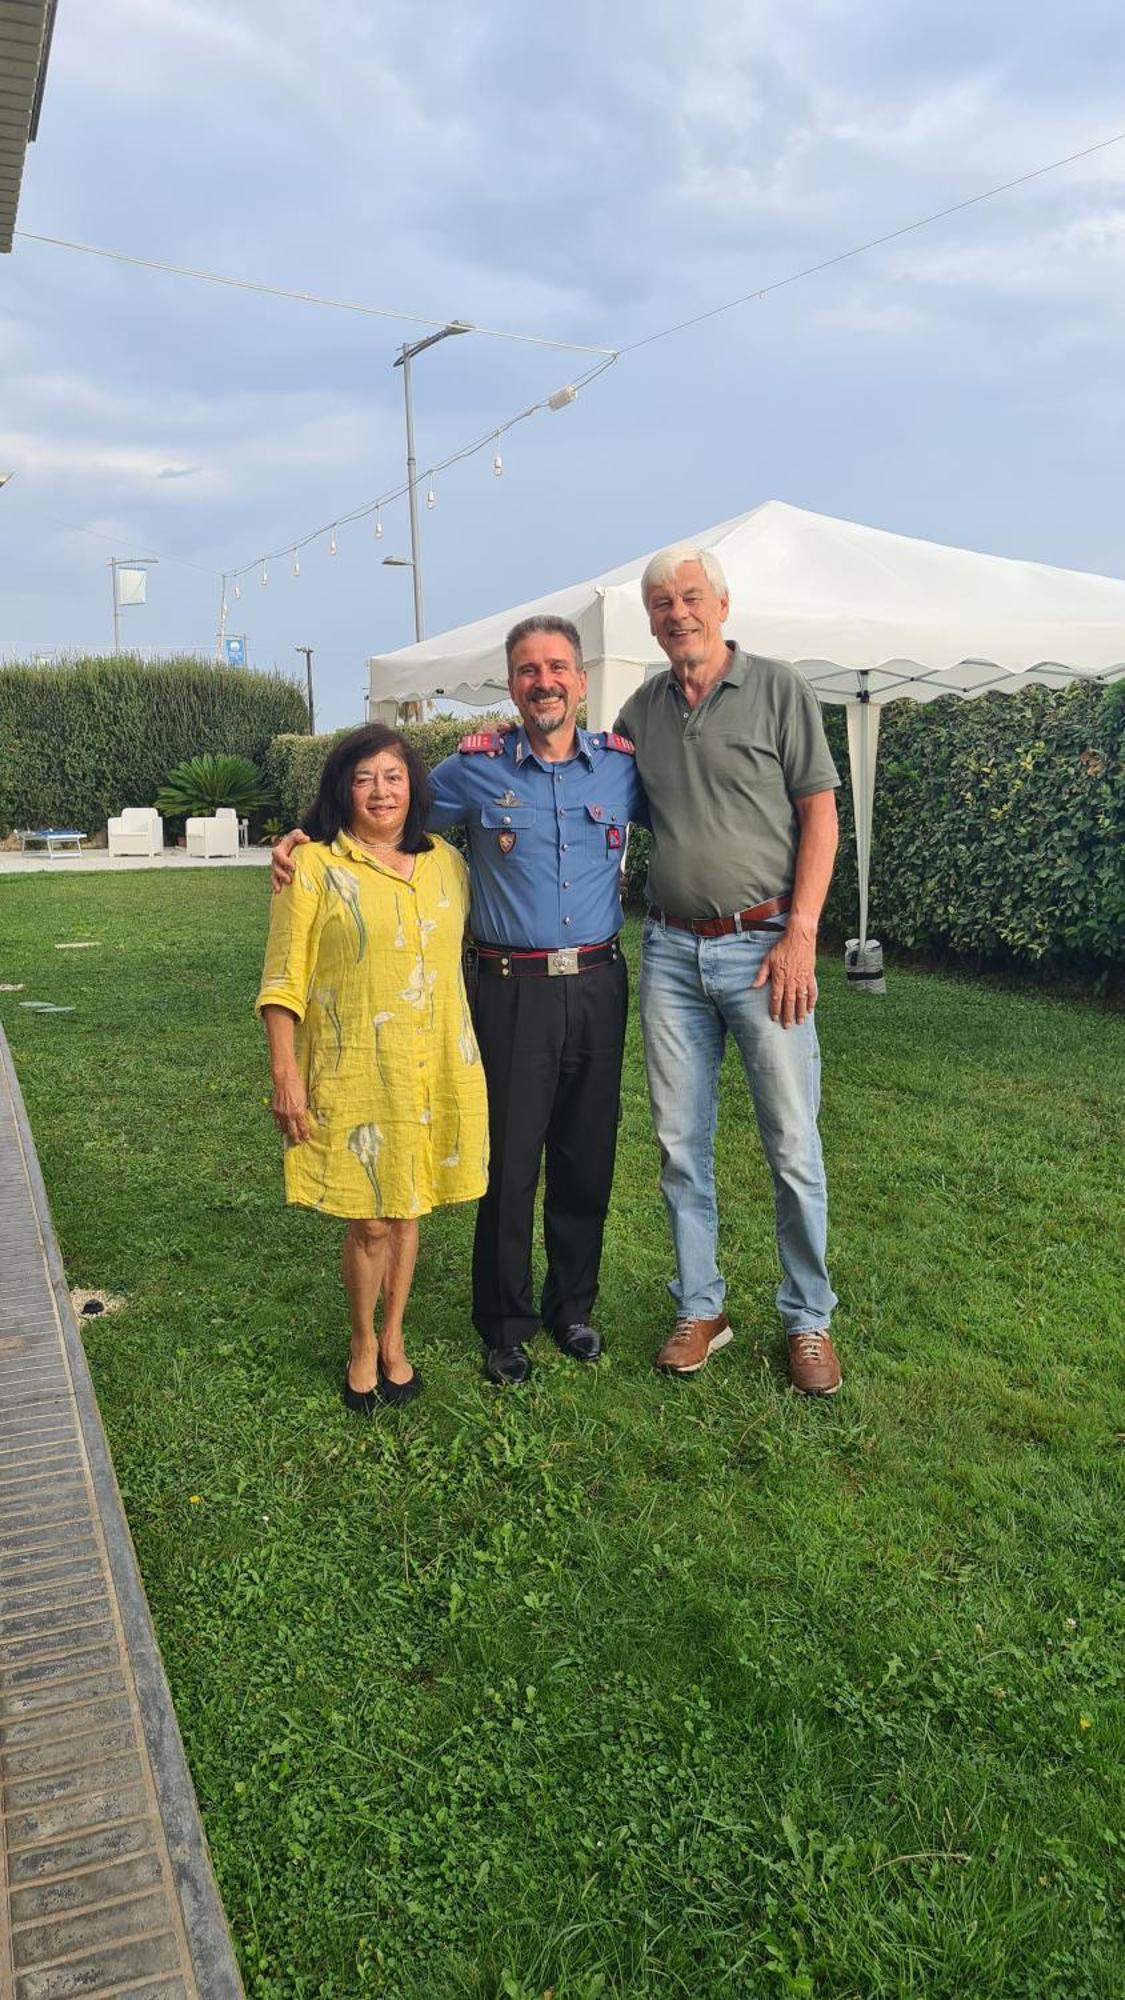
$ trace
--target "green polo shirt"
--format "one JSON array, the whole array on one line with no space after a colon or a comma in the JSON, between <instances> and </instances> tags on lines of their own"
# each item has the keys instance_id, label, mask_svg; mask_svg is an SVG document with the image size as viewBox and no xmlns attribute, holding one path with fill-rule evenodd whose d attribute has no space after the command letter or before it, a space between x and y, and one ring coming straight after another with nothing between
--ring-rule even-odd
<instances>
[{"instance_id":1,"label":"green polo shirt","mask_svg":"<svg viewBox=\"0 0 1125 2000\"><path fill-rule=\"evenodd\" d=\"M653 846L647 886L648 899L670 914L685 917L730 915L792 890L799 836L794 800L838 787L840 781L827 744L818 701L802 675L786 662L745 653L735 644L727 673L696 708L690 709L670 669L648 680L628 699L615 726L635 743L637 770L649 801Z\"/></svg>"}]
</instances>

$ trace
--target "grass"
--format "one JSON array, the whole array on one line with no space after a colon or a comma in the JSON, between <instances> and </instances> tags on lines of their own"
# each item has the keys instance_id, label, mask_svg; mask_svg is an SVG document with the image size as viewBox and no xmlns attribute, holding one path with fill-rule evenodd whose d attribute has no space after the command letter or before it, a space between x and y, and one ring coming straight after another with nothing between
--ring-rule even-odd
<instances>
[{"instance_id":1,"label":"grass","mask_svg":"<svg viewBox=\"0 0 1125 2000\"><path fill-rule=\"evenodd\" d=\"M1122 1020L1082 1005L894 970L885 1001L848 995L837 963L823 966L824 1119L846 1391L834 1405L799 1404L783 1387L768 1192L744 1091L728 1072L718 1148L735 1343L692 1385L656 1378L650 1356L669 1325L668 1252L634 1022L600 1316L609 1350L598 1370L575 1369L538 1342L530 1391L498 1395L481 1381L466 1307L470 1210L426 1221L409 1334L430 1389L418 1405L363 1427L338 1402L344 1338L334 1224L282 1209L263 1048L250 1012L264 930L264 879L239 871L110 879L58 873L3 885L4 977L26 988L0 997L72 1282L128 1295L126 1310L88 1328L88 1353L250 1996L599 2000L611 1995L1109 1999L1125 1990L1122 1481ZM68 1016L19 1011L28 996L75 1005Z\"/></svg>"}]
</instances>

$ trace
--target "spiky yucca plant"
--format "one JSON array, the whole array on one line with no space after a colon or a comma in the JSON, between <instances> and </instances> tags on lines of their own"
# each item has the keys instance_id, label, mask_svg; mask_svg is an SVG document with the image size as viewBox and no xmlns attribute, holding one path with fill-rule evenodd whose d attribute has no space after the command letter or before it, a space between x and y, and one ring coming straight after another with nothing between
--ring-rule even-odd
<instances>
[{"instance_id":1,"label":"spiky yucca plant","mask_svg":"<svg viewBox=\"0 0 1125 2000\"><path fill-rule=\"evenodd\" d=\"M213 813L217 807L233 807L243 816L273 803L256 766L246 757L205 753L187 759L173 768L155 799L156 810L173 817L203 816Z\"/></svg>"}]
</instances>

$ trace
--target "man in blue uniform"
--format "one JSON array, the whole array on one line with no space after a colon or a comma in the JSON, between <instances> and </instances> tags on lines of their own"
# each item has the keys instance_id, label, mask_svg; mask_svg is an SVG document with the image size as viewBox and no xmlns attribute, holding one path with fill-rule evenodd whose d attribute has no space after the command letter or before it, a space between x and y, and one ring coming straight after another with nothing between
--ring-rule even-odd
<instances>
[{"instance_id":1,"label":"man in blue uniform","mask_svg":"<svg viewBox=\"0 0 1125 2000\"><path fill-rule=\"evenodd\" d=\"M629 820L647 824L647 812L628 739L579 729L575 717L587 689L578 633L569 621L545 614L520 621L506 637L509 688L522 726L469 737L430 774L434 801L429 830L465 827L472 889L470 922L475 968L474 1020L488 1084L491 1154L489 1186L479 1205L473 1255L473 1321L486 1347L486 1374L497 1383L523 1383L532 1371L525 1343L543 1324L569 1358L594 1362L601 1351L600 1335L590 1326L615 1159L627 1000L627 971L616 939L622 923L620 877ZM533 1297L531 1261L535 1196L545 1154L544 1228L548 1270L538 1310ZM275 882L285 878L292 836L276 851Z\"/></svg>"},{"instance_id":2,"label":"man in blue uniform","mask_svg":"<svg viewBox=\"0 0 1125 2000\"><path fill-rule=\"evenodd\" d=\"M542 1321L569 1357L592 1362L600 1353L600 1337L590 1324L615 1158L627 999L627 970L616 939L621 925L620 873L629 821L645 817L631 746L622 738L579 730L575 715L587 688L577 631L567 620L542 615L521 621L506 637L509 688L522 720L517 730L463 739L459 752L431 772L435 808L427 824L437 832L457 823L466 827L472 889L470 920L476 963L474 1018L488 1083L491 1149L490 1185L479 1206L473 1256L473 1319L487 1349L486 1371L496 1382L526 1381L532 1367L524 1345ZM532 1295L531 1252L536 1187L545 1153L544 1230L548 1270L538 1311Z\"/></svg>"}]
</instances>

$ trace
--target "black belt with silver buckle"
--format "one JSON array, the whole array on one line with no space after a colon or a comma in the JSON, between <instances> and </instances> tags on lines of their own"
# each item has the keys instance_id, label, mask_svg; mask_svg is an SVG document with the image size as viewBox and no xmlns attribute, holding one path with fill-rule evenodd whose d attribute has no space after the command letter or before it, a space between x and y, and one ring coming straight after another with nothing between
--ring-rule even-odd
<instances>
[{"instance_id":1,"label":"black belt with silver buckle","mask_svg":"<svg viewBox=\"0 0 1125 2000\"><path fill-rule=\"evenodd\" d=\"M616 938L598 944L551 950L512 950L478 945L474 948L478 973L496 976L544 978L575 975L616 961L619 956L618 942Z\"/></svg>"}]
</instances>

